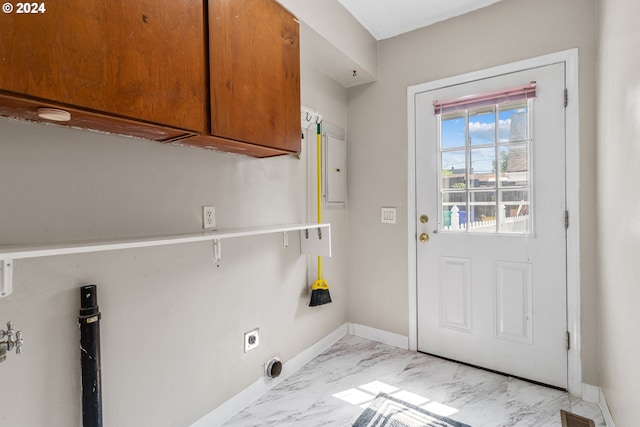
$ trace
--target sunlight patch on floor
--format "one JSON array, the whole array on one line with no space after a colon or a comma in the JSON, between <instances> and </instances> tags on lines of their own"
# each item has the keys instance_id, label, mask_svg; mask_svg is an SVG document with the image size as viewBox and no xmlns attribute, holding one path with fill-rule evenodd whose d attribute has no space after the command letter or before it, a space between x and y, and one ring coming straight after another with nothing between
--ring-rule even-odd
<instances>
[{"instance_id":1,"label":"sunlight patch on floor","mask_svg":"<svg viewBox=\"0 0 640 427\"><path fill-rule=\"evenodd\" d=\"M420 407L432 413L447 417L459 411L458 409L443 404L429 399L425 397L408 391L402 390L394 386L378 381L374 381L369 383L337 393L333 394L332 397L342 400L350 404L366 409L379 393L385 393L403 401Z\"/></svg>"}]
</instances>

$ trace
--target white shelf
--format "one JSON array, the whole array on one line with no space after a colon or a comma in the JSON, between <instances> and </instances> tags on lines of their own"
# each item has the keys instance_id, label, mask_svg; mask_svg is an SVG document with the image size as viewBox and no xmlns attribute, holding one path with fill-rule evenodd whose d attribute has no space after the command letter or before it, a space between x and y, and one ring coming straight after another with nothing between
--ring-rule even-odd
<instances>
[{"instance_id":1,"label":"white shelf","mask_svg":"<svg viewBox=\"0 0 640 427\"><path fill-rule=\"evenodd\" d=\"M214 241L215 259L220 260L221 240L225 239L283 232L286 247L288 239L287 233L291 231L318 229L317 238L321 240L320 233L324 233L326 237L323 247L330 252L330 224L291 224L248 228L205 231L196 233L158 236L145 236L134 238L115 239L92 241L51 243L27 245L0 245L0 268L2 272L0 279L0 298L8 296L12 290L12 280L13 260L20 259L86 253L125 249L139 248L208 241ZM316 233L308 233L310 237Z\"/></svg>"}]
</instances>

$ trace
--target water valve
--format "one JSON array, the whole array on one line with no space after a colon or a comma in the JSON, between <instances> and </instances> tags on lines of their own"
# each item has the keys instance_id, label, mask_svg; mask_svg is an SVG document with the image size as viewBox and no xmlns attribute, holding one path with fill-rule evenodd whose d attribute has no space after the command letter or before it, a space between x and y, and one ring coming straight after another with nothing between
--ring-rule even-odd
<instances>
[{"instance_id":1,"label":"water valve","mask_svg":"<svg viewBox=\"0 0 640 427\"><path fill-rule=\"evenodd\" d=\"M7 331L0 329L0 340L3 340L6 336L6 341L0 341L0 362L5 362L7 355L7 353L15 349L17 355L22 353L22 347L24 342L23 337L23 332L14 330L13 322L9 321L7 324Z\"/></svg>"}]
</instances>

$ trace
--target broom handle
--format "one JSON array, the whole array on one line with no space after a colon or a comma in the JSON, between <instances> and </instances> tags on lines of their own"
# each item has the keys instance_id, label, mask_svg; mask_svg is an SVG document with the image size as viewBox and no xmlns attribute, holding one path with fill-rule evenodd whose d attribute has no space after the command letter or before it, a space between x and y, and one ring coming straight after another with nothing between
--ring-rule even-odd
<instances>
[{"instance_id":1,"label":"broom handle","mask_svg":"<svg viewBox=\"0 0 640 427\"><path fill-rule=\"evenodd\" d=\"M322 220L321 197L321 188L322 190L321 182L322 172L321 174L322 160L321 156L322 154L321 128L321 124L317 122L317 220L319 225ZM322 280L322 257L318 255L318 280Z\"/></svg>"}]
</instances>

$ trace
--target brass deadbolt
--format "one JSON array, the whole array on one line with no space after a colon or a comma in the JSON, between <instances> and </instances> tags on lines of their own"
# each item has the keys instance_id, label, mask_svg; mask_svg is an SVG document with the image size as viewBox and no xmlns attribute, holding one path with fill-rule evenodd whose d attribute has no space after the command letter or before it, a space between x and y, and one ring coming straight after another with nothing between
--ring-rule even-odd
<instances>
[{"instance_id":1,"label":"brass deadbolt","mask_svg":"<svg viewBox=\"0 0 640 427\"><path fill-rule=\"evenodd\" d=\"M420 222L423 223L427 223L429 221L429 217L426 215L421 215L420 218Z\"/></svg>"}]
</instances>

